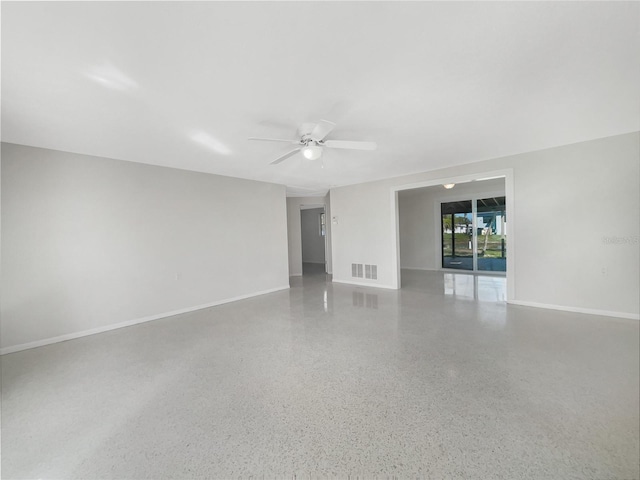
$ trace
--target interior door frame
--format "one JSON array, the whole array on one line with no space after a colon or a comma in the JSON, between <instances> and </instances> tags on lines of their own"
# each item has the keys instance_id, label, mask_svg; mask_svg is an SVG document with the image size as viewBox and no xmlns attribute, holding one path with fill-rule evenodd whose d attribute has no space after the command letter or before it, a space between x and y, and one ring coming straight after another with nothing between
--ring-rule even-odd
<instances>
[{"instance_id":1,"label":"interior door frame","mask_svg":"<svg viewBox=\"0 0 640 480\"><path fill-rule=\"evenodd\" d=\"M497 170L487 171L458 176L446 176L418 182L390 187L390 195L391 207L390 211L391 223L391 287L399 290L401 282L399 239L399 214L398 195L399 191L453 183L463 183L473 181L489 180L494 178L505 177L506 210L510 215L506 230L509 241L509 247L507 251L507 270L506 274L507 292L507 303L516 300L516 263L517 241L515 230L516 222L514 169L512 168Z\"/></svg>"},{"instance_id":2,"label":"interior door frame","mask_svg":"<svg viewBox=\"0 0 640 480\"><path fill-rule=\"evenodd\" d=\"M328 227L326 226L327 220L327 209L326 204L322 203L323 204L300 204L299 208L300 224L300 244L301 266L303 271L302 274L304 274L304 262L302 259L302 211L306 210L322 208L325 216L325 224L324 247L324 269L325 273L328 273L328 258L327 251L329 246L328 243Z\"/></svg>"}]
</instances>

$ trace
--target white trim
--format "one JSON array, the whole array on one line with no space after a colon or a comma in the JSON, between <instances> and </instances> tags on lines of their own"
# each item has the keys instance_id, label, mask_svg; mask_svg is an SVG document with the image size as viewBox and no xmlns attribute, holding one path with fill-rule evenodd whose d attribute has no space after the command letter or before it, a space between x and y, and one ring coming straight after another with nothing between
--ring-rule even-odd
<instances>
[{"instance_id":1,"label":"white trim","mask_svg":"<svg viewBox=\"0 0 640 480\"><path fill-rule=\"evenodd\" d=\"M439 268L433 268L413 267L401 267L401 270L405 270L422 271L430 271L437 272L443 270Z\"/></svg>"},{"instance_id":2,"label":"white trim","mask_svg":"<svg viewBox=\"0 0 640 480\"><path fill-rule=\"evenodd\" d=\"M506 212L508 217L506 224L507 243L507 267L506 271L507 301L515 299L516 286L515 282L516 276L516 261L515 263L517 245L515 224L517 220L515 213L515 192L514 169L509 169L505 177Z\"/></svg>"},{"instance_id":3,"label":"white trim","mask_svg":"<svg viewBox=\"0 0 640 480\"><path fill-rule=\"evenodd\" d=\"M362 282L347 280L338 280L332 279L332 283L337 283L351 285L377 288L397 290L397 288L391 285L375 284Z\"/></svg>"},{"instance_id":4,"label":"white trim","mask_svg":"<svg viewBox=\"0 0 640 480\"><path fill-rule=\"evenodd\" d=\"M327 222L327 207L325 202L321 204L300 204L300 252L301 266L305 263L311 263L324 264L325 268L325 273L330 273L328 270L328 264L327 259L329 256L328 251L331 246L328 241L328 236L327 234L330 228ZM315 209L320 209L321 207L325 216L325 234L323 237L325 262L304 262L302 256L303 252L302 237L302 211L306 210ZM299 274L296 274L296 276L302 276L303 272Z\"/></svg>"},{"instance_id":5,"label":"white trim","mask_svg":"<svg viewBox=\"0 0 640 480\"><path fill-rule=\"evenodd\" d=\"M131 326L181 314L212 307L274 292L289 289L289 285L238 296L209 303L177 310L126 321L101 327L39 340L22 344L6 347L0 349L0 355L3 355L47 345L101 333L117 329Z\"/></svg>"},{"instance_id":6,"label":"white trim","mask_svg":"<svg viewBox=\"0 0 640 480\"><path fill-rule=\"evenodd\" d=\"M535 302L515 300L506 301L510 304L529 307L549 309L586 314L621 318L635 320L640 320L640 314L593 309L578 307L562 306L558 305L544 304Z\"/></svg>"},{"instance_id":7,"label":"white trim","mask_svg":"<svg viewBox=\"0 0 640 480\"><path fill-rule=\"evenodd\" d=\"M391 282L394 289L401 289L401 266L400 251L399 200L398 190L392 187L391 192L391 229L392 227L391 238L392 247L391 254L391 271L392 273Z\"/></svg>"}]
</instances>

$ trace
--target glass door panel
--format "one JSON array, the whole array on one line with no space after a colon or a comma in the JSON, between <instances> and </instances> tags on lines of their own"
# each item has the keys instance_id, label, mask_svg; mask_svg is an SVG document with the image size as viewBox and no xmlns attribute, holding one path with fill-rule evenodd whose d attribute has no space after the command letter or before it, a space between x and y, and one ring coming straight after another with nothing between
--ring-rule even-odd
<instances>
[{"instance_id":1,"label":"glass door panel","mask_svg":"<svg viewBox=\"0 0 640 480\"><path fill-rule=\"evenodd\" d=\"M441 203L442 260L442 267L447 268L469 270L473 270L472 217L472 201L459 201L457 202Z\"/></svg>"},{"instance_id":2,"label":"glass door panel","mask_svg":"<svg viewBox=\"0 0 640 480\"><path fill-rule=\"evenodd\" d=\"M476 233L477 267L478 271L497 271L506 272L506 214L505 197L491 197L493 198L478 199L476 211Z\"/></svg>"}]
</instances>

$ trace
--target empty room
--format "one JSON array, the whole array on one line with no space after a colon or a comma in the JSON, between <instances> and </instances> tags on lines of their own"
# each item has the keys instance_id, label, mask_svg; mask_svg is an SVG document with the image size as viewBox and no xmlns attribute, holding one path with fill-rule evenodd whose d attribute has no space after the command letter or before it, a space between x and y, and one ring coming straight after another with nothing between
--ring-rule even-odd
<instances>
[{"instance_id":1,"label":"empty room","mask_svg":"<svg viewBox=\"0 0 640 480\"><path fill-rule=\"evenodd\" d=\"M12 479L385 478L466 479L640 479L640 2L1 2L0 312L1 478Z\"/></svg>"}]
</instances>

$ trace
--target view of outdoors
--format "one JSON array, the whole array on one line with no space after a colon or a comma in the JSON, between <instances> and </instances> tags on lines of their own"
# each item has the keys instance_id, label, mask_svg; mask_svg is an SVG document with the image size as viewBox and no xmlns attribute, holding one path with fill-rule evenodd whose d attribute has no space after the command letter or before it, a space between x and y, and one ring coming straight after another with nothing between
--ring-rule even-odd
<instances>
[{"instance_id":1,"label":"view of outdoors","mask_svg":"<svg viewBox=\"0 0 640 480\"><path fill-rule=\"evenodd\" d=\"M441 207L442 213L442 244L443 268L452 268L469 270L473 270L472 227L472 200L455 202L443 203Z\"/></svg>"},{"instance_id":2,"label":"view of outdoors","mask_svg":"<svg viewBox=\"0 0 640 480\"><path fill-rule=\"evenodd\" d=\"M477 269L483 271L506 271L506 213L505 196L491 198L442 203L441 208L442 248L442 264L443 268L474 270L474 244L477 257ZM473 208L476 203L476 232L473 231Z\"/></svg>"},{"instance_id":3,"label":"view of outdoors","mask_svg":"<svg viewBox=\"0 0 640 480\"><path fill-rule=\"evenodd\" d=\"M476 219L477 231L476 240L478 260L477 265L478 270L491 271L506 271L506 232L505 197L477 199L477 221Z\"/></svg>"}]
</instances>

